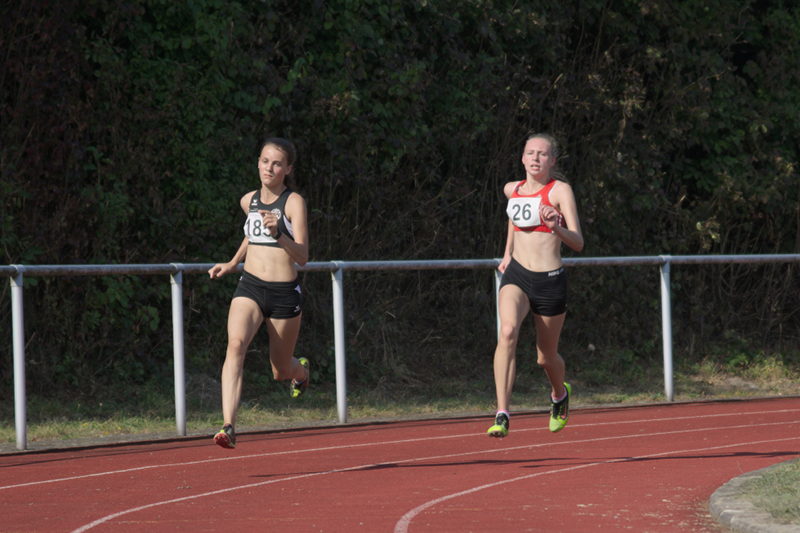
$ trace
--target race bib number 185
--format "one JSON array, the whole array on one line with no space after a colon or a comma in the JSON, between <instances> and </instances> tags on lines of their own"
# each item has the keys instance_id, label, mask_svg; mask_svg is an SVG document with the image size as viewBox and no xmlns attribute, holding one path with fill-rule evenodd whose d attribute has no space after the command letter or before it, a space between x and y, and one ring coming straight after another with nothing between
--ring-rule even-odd
<instances>
[{"instance_id":1,"label":"race bib number 185","mask_svg":"<svg viewBox=\"0 0 800 533\"><path fill-rule=\"evenodd\" d=\"M249 238L249 242L254 243L272 243L276 242L267 229L263 224L262 216L257 212L250 212L243 228L245 235Z\"/></svg>"}]
</instances>

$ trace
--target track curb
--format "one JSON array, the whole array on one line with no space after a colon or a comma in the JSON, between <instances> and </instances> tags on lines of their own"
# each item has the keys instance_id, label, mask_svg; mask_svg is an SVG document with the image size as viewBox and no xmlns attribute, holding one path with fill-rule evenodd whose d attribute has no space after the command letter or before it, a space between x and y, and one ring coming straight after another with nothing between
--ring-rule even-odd
<instances>
[{"instance_id":1,"label":"track curb","mask_svg":"<svg viewBox=\"0 0 800 533\"><path fill-rule=\"evenodd\" d=\"M736 533L800 533L800 525L792 524L779 524L769 513L759 510L747 499L742 496L742 486L750 480L761 477L768 472L788 463L799 461L799 459L793 459L735 477L717 489L711 496L709 502L709 509L713 518L721 524Z\"/></svg>"}]
</instances>

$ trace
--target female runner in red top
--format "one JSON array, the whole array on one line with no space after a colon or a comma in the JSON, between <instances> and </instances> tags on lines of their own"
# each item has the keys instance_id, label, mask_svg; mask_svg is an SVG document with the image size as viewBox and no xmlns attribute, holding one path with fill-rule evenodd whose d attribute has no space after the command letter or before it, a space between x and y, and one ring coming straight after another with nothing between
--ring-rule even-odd
<instances>
[{"instance_id":1,"label":"female runner in red top","mask_svg":"<svg viewBox=\"0 0 800 533\"><path fill-rule=\"evenodd\" d=\"M492 437L505 437L509 431L509 406L516 370L516 351L521 324L531 310L536 334L537 362L545 371L551 385L550 431L557 432L565 427L568 419L571 388L565 381L565 364L558 352L558 343L566 312L566 276L561 257L561 243L579 252L584 246L574 194L569 184L555 178L554 171L558 154L557 140L547 134L532 134L527 140L521 157L526 176L522 181L506 183L503 190L508 200L507 213L509 217L505 252L498 269L502 274L499 296L500 330L494 357L494 374L497 402L496 422L486 431Z\"/></svg>"}]
</instances>

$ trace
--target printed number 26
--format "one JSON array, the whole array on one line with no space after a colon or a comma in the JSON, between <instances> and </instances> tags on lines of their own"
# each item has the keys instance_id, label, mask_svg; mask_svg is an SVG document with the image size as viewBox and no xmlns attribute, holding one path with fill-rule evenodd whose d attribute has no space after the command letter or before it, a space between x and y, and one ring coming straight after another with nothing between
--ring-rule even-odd
<instances>
[{"instance_id":1,"label":"printed number 26","mask_svg":"<svg viewBox=\"0 0 800 533\"><path fill-rule=\"evenodd\" d=\"M513 206L514 212L513 220L517 221L520 220L529 221L532 217L531 208L530 204L525 204L521 205L517 204L518 205Z\"/></svg>"}]
</instances>

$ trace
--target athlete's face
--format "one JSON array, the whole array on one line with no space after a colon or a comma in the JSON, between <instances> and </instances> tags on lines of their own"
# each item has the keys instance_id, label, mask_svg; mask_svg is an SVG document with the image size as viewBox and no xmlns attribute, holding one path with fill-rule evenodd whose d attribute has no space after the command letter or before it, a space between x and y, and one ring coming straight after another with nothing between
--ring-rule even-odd
<instances>
[{"instance_id":1,"label":"athlete's face","mask_svg":"<svg viewBox=\"0 0 800 533\"><path fill-rule=\"evenodd\" d=\"M533 176L549 175L550 171L556 163L556 159L552 154L552 150L551 143L545 139L536 137L527 141L523 151L522 162L527 174Z\"/></svg>"},{"instance_id":2,"label":"athlete's face","mask_svg":"<svg viewBox=\"0 0 800 533\"><path fill-rule=\"evenodd\" d=\"M286 153L274 145L266 144L262 150L258 162L259 176L263 185L270 187L281 184L287 175L291 172L292 166L288 164L288 161Z\"/></svg>"}]
</instances>

